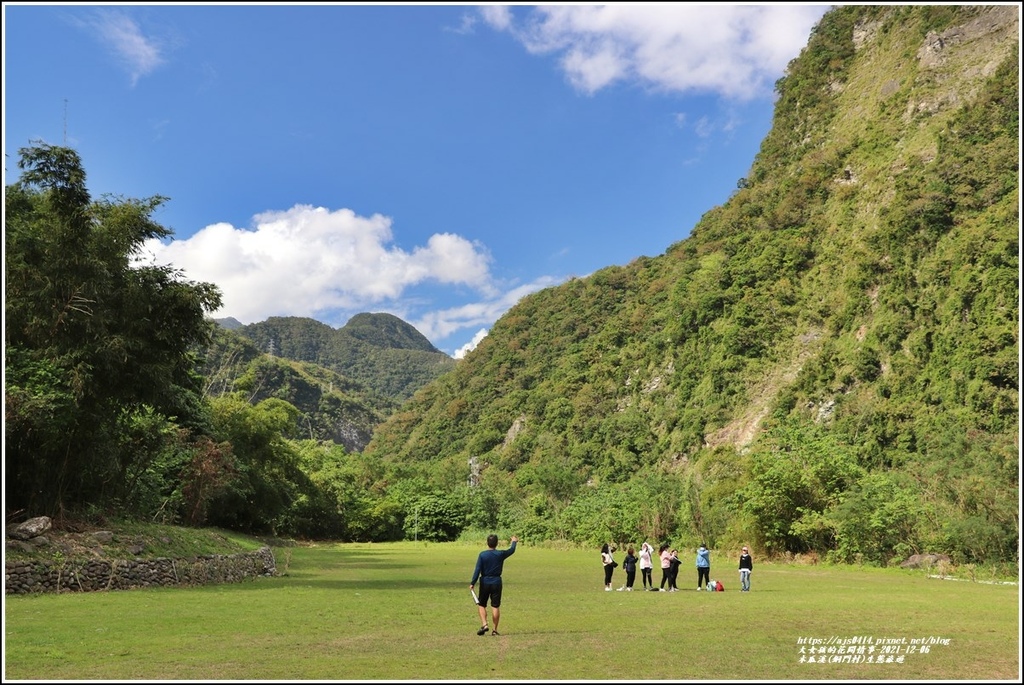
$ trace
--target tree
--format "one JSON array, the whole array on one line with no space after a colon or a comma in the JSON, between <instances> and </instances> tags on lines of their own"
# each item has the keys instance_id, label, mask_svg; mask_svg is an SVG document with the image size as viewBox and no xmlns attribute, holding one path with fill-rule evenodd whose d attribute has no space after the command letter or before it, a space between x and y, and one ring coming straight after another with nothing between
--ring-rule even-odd
<instances>
[{"instance_id":1,"label":"tree","mask_svg":"<svg viewBox=\"0 0 1024 685\"><path fill-rule=\"evenodd\" d=\"M5 189L5 257L6 261L5 340L5 487L9 513L57 515L85 505L104 507L129 500L138 465L152 459L151 448L139 451L122 434L135 414L157 415L200 433L208 423L193 351L208 343L211 325L205 314L220 307L220 293L213 284L186 281L181 272L170 267L133 264L145 240L171 235L150 217L167 199L159 196L139 200L107 197L93 202L85 184L86 177L80 157L73 149L40 143L20 150L21 179Z\"/></svg>"},{"instance_id":2,"label":"tree","mask_svg":"<svg viewBox=\"0 0 1024 685\"><path fill-rule=\"evenodd\" d=\"M252 533L277 533L282 528L289 511L301 492L313 490L308 477L301 469L298 449L288 436L295 434L299 412L292 404L276 398L269 398L252 405L239 393L214 398L211 402L215 432L223 441L232 445L236 474L219 495L210 503L208 521L212 524Z\"/></svg>"}]
</instances>

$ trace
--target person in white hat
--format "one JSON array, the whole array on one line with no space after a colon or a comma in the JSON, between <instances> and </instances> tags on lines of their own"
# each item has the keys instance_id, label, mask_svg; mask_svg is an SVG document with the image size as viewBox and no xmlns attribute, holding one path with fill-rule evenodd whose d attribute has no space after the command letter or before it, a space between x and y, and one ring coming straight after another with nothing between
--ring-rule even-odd
<instances>
[{"instance_id":1,"label":"person in white hat","mask_svg":"<svg viewBox=\"0 0 1024 685\"><path fill-rule=\"evenodd\" d=\"M753 565L752 558L747 547L743 546L739 560L739 570L741 586L741 591L745 592L750 591L750 577Z\"/></svg>"}]
</instances>

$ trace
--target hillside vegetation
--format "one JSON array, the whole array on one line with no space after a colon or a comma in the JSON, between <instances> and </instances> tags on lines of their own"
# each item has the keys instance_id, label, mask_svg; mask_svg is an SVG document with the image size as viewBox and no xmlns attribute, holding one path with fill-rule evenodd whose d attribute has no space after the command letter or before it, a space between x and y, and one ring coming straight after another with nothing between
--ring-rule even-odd
<instances>
[{"instance_id":1,"label":"hillside vegetation","mask_svg":"<svg viewBox=\"0 0 1024 685\"><path fill-rule=\"evenodd\" d=\"M235 395L254 405L272 397L287 402L298 410L298 419L288 437L333 442L352 452L361 451L367 444L375 427L399 406L399 400L385 396L324 366L263 353L246 337L231 329L215 329L211 343L204 351L202 373L205 380L205 394L211 397Z\"/></svg>"},{"instance_id":2,"label":"hillside vegetation","mask_svg":"<svg viewBox=\"0 0 1024 685\"><path fill-rule=\"evenodd\" d=\"M210 344L203 350L202 374L206 380L205 393L212 397L236 394L252 404L272 397L288 402L298 410L295 428L288 437L335 443L354 453L366 447L374 429L417 389L454 367L455 360L435 348L417 329L391 314L357 313L340 330L304 317L275 317L246 326L233 319L220 319Z\"/></svg>"},{"instance_id":3,"label":"hillside vegetation","mask_svg":"<svg viewBox=\"0 0 1024 685\"><path fill-rule=\"evenodd\" d=\"M453 368L455 360L436 348L411 325L392 315L383 313L362 313L354 316L341 328L336 329L312 319L300 317L272 317L262 322L243 326L235 331L250 340L261 351L289 359L316 364L363 385L380 395L399 402L408 399L415 390Z\"/></svg>"},{"instance_id":4,"label":"hillside vegetation","mask_svg":"<svg viewBox=\"0 0 1024 685\"><path fill-rule=\"evenodd\" d=\"M222 303L215 284L189 282L180 270L136 261L144 241L171 235L151 217L168 198L90 198L83 162L73 149L40 143L18 150L21 178L5 188L5 513L8 524L46 514L62 529L114 520L216 528L249 534L352 541L480 539L483 530L559 546L654 541L726 549L752 543L758 557L802 555L840 562L893 564L916 552L948 553L955 564L991 564L1014 576L1019 546L1019 8L1015 6L842 6L826 13L777 86L773 127L735 192L667 250L529 295L503 315L476 349L457 363L390 314L360 314L339 330L306 318L276 318L247 326L208 318Z\"/></svg>"},{"instance_id":5,"label":"hillside vegetation","mask_svg":"<svg viewBox=\"0 0 1024 685\"><path fill-rule=\"evenodd\" d=\"M216 285L189 281L180 270L137 261L145 240L170 236L151 216L168 198L91 198L82 161L74 149L38 142L19 150L20 179L5 188L5 516L8 524L44 515L56 521L55 534L110 520L216 526L237 532L327 538L391 539L402 536L402 510L393 502L382 502L366 490L371 480L358 452L366 444L374 427L398 406L401 395L455 364L409 325L390 315L359 315L340 333L318 323L311 328L327 340L321 355L308 341L310 325L284 319L265 326L289 353L313 350L322 363L333 364L341 350L351 358L346 369L364 370L377 384L369 385L321 365L265 353L235 329L222 328L206 315L222 304ZM25 543L49 547L46 535Z\"/></svg>"},{"instance_id":6,"label":"hillside vegetation","mask_svg":"<svg viewBox=\"0 0 1024 685\"><path fill-rule=\"evenodd\" d=\"M667 539L720 546L750 541L767 554L816 553L834 560L888 563L925 550L950 553L960 562L1016 560L1018 546L1019 290L1019 20L1016 6L844 6L828 12L778 84L773 127L730 201L707 212L689 236L655 257L645 257L527 296L496 323L485 340L450 372L422 389L376 431L364 455L378 467L378 487L397 483L446 497L471 526L498 527L534 538L562 538L593 544L606 540Z\"/></svg>"}]
</instances>

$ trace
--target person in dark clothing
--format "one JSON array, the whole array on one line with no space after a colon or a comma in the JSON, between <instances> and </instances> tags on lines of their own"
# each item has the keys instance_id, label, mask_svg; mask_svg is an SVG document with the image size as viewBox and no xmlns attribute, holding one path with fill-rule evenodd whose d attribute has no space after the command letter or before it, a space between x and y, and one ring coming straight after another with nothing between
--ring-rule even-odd
<instances>
[{"instance_id":1,"label":"person in dark clothing","mask_svg":"<svg viewBox=\"0 0 1024 685\"><path fill-rule=\"evenodd\" d=\"M626 584L622 587L618 588L619 591L632 591L635 578L638 559L635 555L635 551L633 547L628 547L626 555L623 561L623 567L626 573Z\"/></svg>"},{"instance_id":2,"label":"person in dark clothing","mask_svg":"<svg viewBox=\"0 0 1024 685\"><path fill-rule=\"evenodd\" d=\"M682 562L678 557L677 549L671 550L669 562L670 562L669 573L669 592L678 592L677 581L679 569Z\"/></svg>"},{"instance_id":3,"label":"person in dark clothing","mask_svg":"<svg viewBox=\"0 0 1024 685\"><path fill-rule=\"evenodd\" d=\"M604 571L605 591L612 591L612 577L614 569L617 565L613 558L613 550L608 543L604 543L601 549L601 558Z\"/></svg>"},{"instance_id":4,"label":"person in dark clothing","mask_svg":"<svg viewBox=\"0 0 1024 685\"><path fill-rule=\"evenodd\" d=\"M518 540L518 536L512 536L510 540L510 548L503 550L497 550L498 539L497 535L492 534L487 537L487 548L479 554L470 585L472 592L479 578L480 582L480 591L477 597L477 603L482 627L476 633L482 637L488 630L486 606L490 601L492 622L491 635L499 635L498 629L502 591L502 581L503 561L515 552Z\"/></svg>"},{"instance_id":5,"label":"person in dark clothing","mask_svg":"<svg viewBox=\"0 0 1024 685\"><path fill-rule=\"evenodd\" d=\"M752 558L747 547L743 546L739 561L739 569L741 584L741 591L745 592L750 591L750 575L753 567Z\"/></svg>"}]
</instances>

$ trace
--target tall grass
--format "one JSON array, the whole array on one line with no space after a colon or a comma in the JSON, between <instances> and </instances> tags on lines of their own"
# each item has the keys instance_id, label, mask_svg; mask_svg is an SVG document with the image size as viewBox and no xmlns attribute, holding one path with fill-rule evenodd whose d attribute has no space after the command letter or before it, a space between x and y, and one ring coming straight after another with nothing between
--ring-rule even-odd
<instances>
[{"instance_id":1,"label":"tall grass","mask_svg":"<svg viewBox=\"0 0 1024 685\"><path fill-rule=\"evenodd\" d=\"M522 547L506 562L500 637L477 637L478 617L467 587L480 545L405 542L389 544L336 544L292 548L286 575L236 585L5 598L5 680L567 680L712 680L1020 680L1020 595L1018 586L942 581L911 571L755 564L751 593L739 593L735 560L713 559L711 576L726 584L725 593L697 593L695 570L684 564L677 593L604 592L598 552ZM904 663L800 663L800 639L855 639L948 639L925 653L903 654ZM625 578L620 566L613 581L617 588Z\"/></svg>"}]
</instances>

